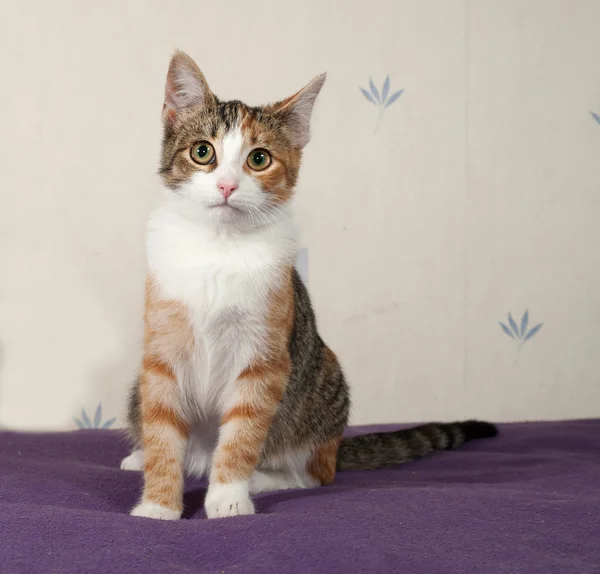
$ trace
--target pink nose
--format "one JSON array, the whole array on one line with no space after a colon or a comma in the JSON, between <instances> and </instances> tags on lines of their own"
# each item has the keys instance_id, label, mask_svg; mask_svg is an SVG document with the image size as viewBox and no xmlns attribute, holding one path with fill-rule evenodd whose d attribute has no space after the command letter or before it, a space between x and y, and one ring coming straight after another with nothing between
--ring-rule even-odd
<instances>
[{"instance_id":1,"label":"pink nose","mask_svg":"<svg viewBox=\"0 0 600 574\"><path fill-rule=\"evenodd\" d=\"M234 179L225 179L227 180L222 180L217 184L224 198L227 200L231 195L234 191L238 189L238 182Z\"/></svg>"}]
</instances>

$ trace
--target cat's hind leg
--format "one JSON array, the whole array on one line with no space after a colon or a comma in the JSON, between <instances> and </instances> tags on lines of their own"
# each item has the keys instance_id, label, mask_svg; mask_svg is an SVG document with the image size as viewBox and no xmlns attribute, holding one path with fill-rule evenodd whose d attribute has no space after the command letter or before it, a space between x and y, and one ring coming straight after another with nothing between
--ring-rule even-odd
<instances>
[{"instance_id":1,"label":"cat's hind leg","mask_svg":"<svg viewBox=\"0 0 600 574\"><path fill-rule=\"evenodd\" d=\"M133 471L142 471L144 466L144 454L142 449L136 449L128 456L122 460L120 467L122 470Z\"/></svg>"},{"instance_id":2,"label":"cat's hind leg","mask_svg":"<svg viewBox=\"0 0 600 574\"><path fill-rule=\"evenodd\" d=\"M255 494L263 492L289 489L306 488L313 488L323 485L331 484L335 478L337 453L341 437L336 437L308 452L293 452L281 457L264 461L259 468L253 475L250 481L250 493Z\"/></svg>"},{"instance_id":3,"label":"cat's hind leg","mask_svg":"<svg viewBox=\"0 0 600 574\"><path fill-rule=\"evenodd\" d=\"M335 471L335 461L338 440L306 451L294 451L278 456L263 460L258 469L254 473L250 481L250 494L279 490L313 488L332 482Z\"/></svg>"},{"instance_id":4,"label":"cat's hind leg","mask_svg":"<svg viewBox=\"0 0 600 574\"><path fill-rule=\"evenodd\" d=\"M318 482L307 473L288 472L284 471L266 470L257 470L253 475L250 481L250 493L255 494L272 491L307 488L313 488L319 485Z\"/></svg>"}]
</instances>

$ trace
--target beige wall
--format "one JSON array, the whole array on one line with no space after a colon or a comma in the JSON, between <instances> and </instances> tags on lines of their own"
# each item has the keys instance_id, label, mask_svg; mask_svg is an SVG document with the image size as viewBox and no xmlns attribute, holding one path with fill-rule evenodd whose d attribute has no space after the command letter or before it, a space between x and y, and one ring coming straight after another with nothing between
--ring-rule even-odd
<instances>
[{"instance_id":1,"label":"beige wall","mask_svg":"<svg viewBox=\"0 0 600 574\"><path fill-rule=\"evenodd\" d=\"M122 424L124 394L139 361L144 267L143 230L156 193L163 78L171 52L176 46L195 56L218 95L258 104L285 96L325 69L329 75L315 114L313 141L306 153L297 202L309 263L309 282L324 337L340 355L354 392L354 422L407 421L483 416L499 420L582 417L600 415L600 274L599 125L589 112L600 112L600 2L593 0L407 0L266 2L113 1L65 0L23 2L3 0L0 6L0 335L0 425L21 428L72 428L83 406L91 416L102 402L102 422L116 415ZM385 111L375 134L376 107L359 92L372 78L380 90L387 73L391 79L390 94L403 87L404 93ZM543 321L542 329L521 347L498 326L510 310L518 322L528 307L531 327Z\"/></svg>"}]
</instances>

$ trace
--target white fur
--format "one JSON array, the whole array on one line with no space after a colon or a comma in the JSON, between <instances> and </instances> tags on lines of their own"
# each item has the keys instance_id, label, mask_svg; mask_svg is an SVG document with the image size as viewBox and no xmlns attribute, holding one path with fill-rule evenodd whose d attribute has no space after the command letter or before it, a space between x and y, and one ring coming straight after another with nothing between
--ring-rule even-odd
<instances>
[{"instance_id":1,"label":"white fur","mask_svg":"<svg viewBox=\"0 0 600 574\"><path fill-rule=\"evenodd\" d=\"M282 271L295 261L297 248L296 231L288 206L272 207L268 196L242 168L250 150L244 148L242 134L238 128L226 136L217 150L219 165L212 173L199 172L176 192L165 189L159 206L150 218L147 233L147 254L149 271L162 297L183 303L187 309L194 334L195 344L192 360L172 365L182 392L182 415L193 424L186 454L186 469L196 475L208 474L219 437L219 421L226 409L235 403L235 382L243 370L264 351L266 314L272 289L282 280ZM205 503L207 515L212 517L254 513L254 508L249 496L248 481L226 485L210 484ZM218 207L224 200L216 184L223 177L234 177L239 186L229 199L230 207ZM134 512L159 518L164 514L144 502ZM122 468L130 468L143 459L143 453L134 457L134 453L122 462Z\"/></svg>"},{"instance_id":2,"label":"white fur","mask_svg":"<svg viewBox=\"0 0 600 574\"><path fill-rule=\"evenodd\" d=\"M236 129L224 138L219 167L209 174L199 172L177 193L166 189L160 205L151 217L148 225L147 248L149 270L163 297L183 303L188 310L196 341L195 355L191 363L173 365L182 388L188 410L187 415L208 423L216 424L224 405L231 397L224 396L243 369L264 350L264 320L271 291L281 279L282 269L294 262L297 248L295 227L287 207L280 208L267 224L254 218L254 209L267 201L264 193L253 179L244 173L242 166L246 156L240 131ZM239 189L232 194L229 203L240 212L227 207L216 207L223 199L216 185L221 175L232 175L239 181Z\"/></svg>"},{"instance_id":3,"label":"white fur","mask_svg":"<svg viewBox=\"0 0 600 574\"><path fill-rule=\"evenodd\" d=\"M181 513L151 502L142 502L135 507L131 512L131 516L143 517L164 520L179 520Z\"/></svg>"},{"instance_id":4,"label":"white fur","mask_svg":"<svg viewBox=\"0 0 600 574\"><path fill-rule=\"evenodd\" d=\"M188 413L207 421L220 415L227 398L222 393L264 348L265 333L264 322L270 290L279 281L282 266L293 261L295 253L295 242L285 223L239 234L218 231L205 225L195 224L177 212L178 198L164 203L150 220L148 235L148 251L149 269L164 298L182 302L187 308L195 336L196 346L193 362L173 366L185 396Z\"/></svg>"},{"instance_id":5,"label":"white fur","mask_svg":"<svg viewBox=\"0 0 600 574\"><path fill-rule=\"evenodd\" d=\"M235 234L241 240L240 234L248 233L250 237L254 237L266 228L276 229L287 237L291 234L294 239L296 235L289 206L276 205L270 195L263 192L258 182L250 175L244 171L244 165L251 148L244 145L243 136L239 127L227 133L221 142L214 142L217 155L217 167L210 173L198 172L187 182L180 186L176 193L168 189L163 202L163 208L168 204L180 216L189 220L195 227L200 226L210 234L226 235L230 237ZM227 207L217 183L224 179L236 179L238 187L229 198Z\"/></svg>"},{"instance_id":6,"label":"white fur","mask_svg":"<svg viewBox=\"0 0 600 574\"><path fill-rule=\"evenodd\" d=\"M242 481L224 484L210 484L206 495L205 504L205 510L208 518L217 518L233 516L254 514L254 506L250 498L248 482Z\"/></svg>"},{"instance_id":7,"label":"white fur","mask_svg":"<svg viewBox=\"0 0 600 574\"><path fill-rule=\"evenodd\" d=\"M265 470L255 472L251 479L249 488L252 494L263 492L301 488L313 488L318 486L318 482L307 473L305 467L302 469L298 469L294 472L274 471Z\"/></svg>"},{"instance_id":8,"label":"white fur","mask_svg":"<svg viewBox=\"0 0 600 574\"><path fill-rule=\"evenodd\" d=\"M121 469L131 471L139 471L143 470L144 464L144 455L143 450L135 450L121 462Z\"/></svg>"}]
</instances>

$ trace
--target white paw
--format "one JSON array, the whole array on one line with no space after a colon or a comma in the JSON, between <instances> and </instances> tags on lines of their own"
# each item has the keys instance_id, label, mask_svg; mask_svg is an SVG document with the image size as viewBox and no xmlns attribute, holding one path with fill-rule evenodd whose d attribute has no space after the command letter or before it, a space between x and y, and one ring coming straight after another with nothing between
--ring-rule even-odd
<instances>
[{"instance_id":1,"label":"white paw","mask_svg":"<svg viewBox=\"0 0 600 574\"><path fill-rule=\"evenodd\" d=\"M254 514L255 510L251 499L250 499L247 482L241 483L233 483L222 485L210 485L205 500L205 510L208 518L216 518Z\"/></svg>"},{"instance_id":2,"label":"white paw","mask_svg":"<svg viewBox=\"0 0 600 574\"><path fill-rule=\"evenodd\" d=\"M130 512L131 516L136 516L149 518L163 520L176 520L180 518L182 512L173 510L151 502L141 502Z\"/></svg>"},{"instance_id":3,"label":"white paw","mask_svg":"<svg viewBox=\"0 0 600 574\"><path fill-rule=\"evenodd\" d=\"M143 470L144 463L143 450L135 450L127 457L122 460L120 468L123 470L134 471L139 471Z\"/></svg>"}]
</instances>

